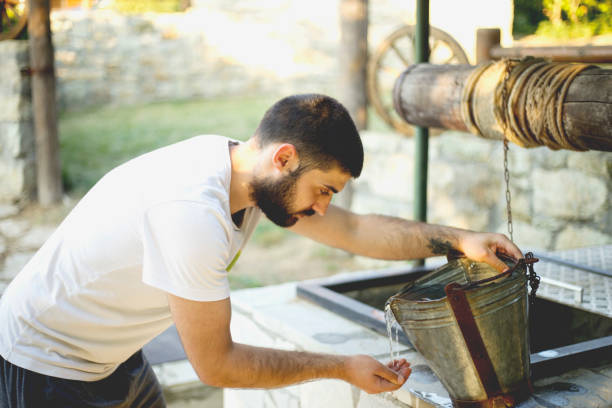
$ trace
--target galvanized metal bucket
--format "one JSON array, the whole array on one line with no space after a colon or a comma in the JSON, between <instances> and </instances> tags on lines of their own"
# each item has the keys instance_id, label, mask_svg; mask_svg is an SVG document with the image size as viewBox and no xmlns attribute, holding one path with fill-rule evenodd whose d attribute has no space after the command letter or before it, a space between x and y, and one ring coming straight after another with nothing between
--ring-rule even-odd
<instances>
[{"instance_id":1,"label":"galvanized metal bucket","mask_svg":"<svg viewBox=\"0 0 612 408\"><path fill-rule=\"evenodd\" d=\"M486 264L472 261L466 258L459 258L452 261L413 282L388 300L387 305L416 349L422 354L447 390L455 407L511 407L528 397L531 391L530 376L530 358L528 332L528 310L526 264L525 258L517 262L504 258L511 270L501 274Z\"/></svg>"}]
</instances>

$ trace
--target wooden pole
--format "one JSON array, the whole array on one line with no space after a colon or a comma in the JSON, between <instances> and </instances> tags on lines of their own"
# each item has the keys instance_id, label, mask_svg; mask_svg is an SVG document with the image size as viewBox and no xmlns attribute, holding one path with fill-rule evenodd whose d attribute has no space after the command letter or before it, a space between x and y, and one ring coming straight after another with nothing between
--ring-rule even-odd
<instances>
[{"instance_id":1,"label":"wooden pole","mask_svg":"<svg viewBox=\"0 0 612 408\"><path fill-rule=\"evenodd\" d=\"M367 106L366 73L368 54L367 44L368 32L368 0L340 0L340 19L341 37L339 51L340 81L339 101L346 107L359 131L366 129L367 125ZM345 208L350 208L352 202L353 186L349 182L339 197L339 204Z\"/></svg>"},{"instance_id":2,"label":"wooden pole","mask_svg":"<svg viewBox=\"0 0 612 408\"><path fill-rule=\"evenodd\" d=\"M60 201L62 196L61 169L60 165L56 107L56 99L53 45L51 41L50 18L50 7L49 0L30 0L29 5L28 30L30 50L30 66L35 135L36 145L37 185L39 203L45 206L51 205Z\"/></svg>"},{"instance_id":3,"label":"wooden pole","mask_svg":"<svg viewBox=\"0 0 612 408\"><path fill-rule=\"evenodd\" d=\"M498 28L481 28L477 30L476 37L476 63L479 64L483 62L488 61L492 59L491 54L491 49L496 46L500 45L501 34L501 30Z\"/></svg>"},{"instance_id":4,"label":"wooden pole","mask_svg":"<svg viewBox=\"0 0 612 408\"><path fill-rule=\"evenodd\" d=\"M468 65L438 65L421 64L411 67L400 76L396 82L394 90L396 110L407 122L415 125L468 131L468 126L464 121L462 115L462 92L468 77L476 67ZM563 103L562 121L565 132L569 138L581 141L589 150L612 151L612 95L609 91L612 87L612 70L592 68L579 73L569 86Z\"/></svg>"},{"instance_id":5,"label":"wooden pole","mask_svg":"<svg viewBox=\"0 0 612 408\"><path fill-rule=\"evenodd\" d=\"M554 46L532 47L519 47L503 48L499 46L493 46L490 51L491 59L512 58L522 58L529 56L540 58L545 58L555 62L573 62L596 63L612 63L612 46Z\"/></svg>"}]
</instances>

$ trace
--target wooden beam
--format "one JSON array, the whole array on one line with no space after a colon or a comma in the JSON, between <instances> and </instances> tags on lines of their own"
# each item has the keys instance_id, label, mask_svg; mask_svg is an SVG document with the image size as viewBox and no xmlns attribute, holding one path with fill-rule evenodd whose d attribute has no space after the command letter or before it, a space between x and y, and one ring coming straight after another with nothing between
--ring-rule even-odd
<instances>
[{"instance_id":1,"label":"wooden beam","mask_svg":"<svg viewBox=\"0 0 612 408\"><path fill-rule=\"evenodd\" d=\"M477 67L467 65L441 65L419 64L409 67L396 81L394 92L394 102L396 111L409 123L414 125L465 131L470 131L462 115L462 93L469 76ZM612 151L612 92L612 70L597 68L591 68L579 73L570 84L563 102L562 119L565 134L573 140L580 140L589 150ZM504 136L498 131L495 137L488 137L501 140ZM494 101L491 97L490 104L492 112Z\"/></svg>"},{"instance_id":2,"label":"wooden beam","mask_svg":"<svg viewBox=\"0 0 612 408\"><path fill-rule=\"evenodd\" d=\"M29 5L28 30L30 50L30 66L34 122L34 127L36 138L36 155L37 177L38 201L44 206L51 205L60 201L62 197L61 169L60 165L56 105L56 84L54 68L54 54L51 40L50 19L50 7L49 0L30 0Z\"/></svg>"},{"instance_id":3,"label":"wooden beam","mask_svg":"<svg viewBox=\"0 0 612 408\"><path fill-rule=\"evenodd\" d=\"M512 58L522 58L529 56L540 58L545 58L555 62L573 62L596 63L612 63L612 46L563 46L521 47L503 48L498 45L494 45L489 51L491 59Z\"/></svg>"}]
</instances>

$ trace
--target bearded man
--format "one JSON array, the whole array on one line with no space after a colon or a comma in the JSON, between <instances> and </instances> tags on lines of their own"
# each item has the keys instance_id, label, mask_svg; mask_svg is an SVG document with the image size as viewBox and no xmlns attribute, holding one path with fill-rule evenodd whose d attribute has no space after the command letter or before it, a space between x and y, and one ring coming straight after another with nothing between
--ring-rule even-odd
<instances>
[{"instance_id":1,"label":"bearded man","mask_svg":"<svg viewBox=\"0 0 612 408\"><path fill-rule=\"evenodd\" d=\"M333 195L341 191L350 178L359 177L364 160L361 139L347 111L335 100L320 94L288 96L271 106L252 137L243 143L219 136L199 136L140 156L110 171L84 197L8 287L0 304L0 407L164 407L160 386L140 349L174 322L190 362L203 383L221 387L278 387L319 378L342 379L370 393L397 390L411 373L405 359L384 364L366 355L341 356L260 348L233 342L230 331L230 293L227 274L254 229L262 211L272 222L318 241L360 255L384 259L417 259L458 250L474 260L485 261L501 271L507 266L495 256L498 251L519 259L523 254L504 235L473 232L378 215L358 215L330 204Z\"/></svg>"}]
</instances>

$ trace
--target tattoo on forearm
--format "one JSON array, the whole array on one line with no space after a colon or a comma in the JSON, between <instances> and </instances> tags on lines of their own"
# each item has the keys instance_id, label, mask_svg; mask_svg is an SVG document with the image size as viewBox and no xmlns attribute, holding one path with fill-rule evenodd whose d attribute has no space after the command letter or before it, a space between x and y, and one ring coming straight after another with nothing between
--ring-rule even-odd
<instances>
[{"instance_id":1,"label":"tattoo on forearm","mask_svg":"<svg viewBox=\"0 0 612 408\"><path fill-rule=\"evenodd\" d=\"M450 253L455 251L455 250L450 242L437 238L430 238L429 241L428 247L432 252L433 254L438 255L446 255Z\"/></svg>"}]
</instances>

